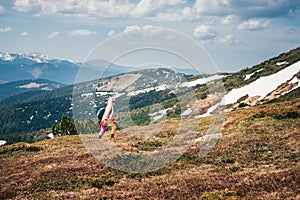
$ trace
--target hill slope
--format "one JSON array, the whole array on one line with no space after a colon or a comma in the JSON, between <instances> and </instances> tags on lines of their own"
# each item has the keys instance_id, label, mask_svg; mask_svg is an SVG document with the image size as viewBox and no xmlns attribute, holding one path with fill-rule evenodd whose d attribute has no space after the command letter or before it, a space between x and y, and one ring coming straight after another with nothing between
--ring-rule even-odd
<instances>
[{"instance_id":1,"label":"hill slope","mask_svg":"<svg viewBox=\"0 0 300 200\"><path fill-rule=\"evenodd\" d=\"M65 85L63 84L47 80L41 79L37 79L35 80L24 80L11 82L0 84L0 92L1 90L0 97L0 102L4 99L8 97L16 95L22 93L30 91L41 90L47 90L47 91L59 88Z\"/></svg>"},{"instance_id":2,"label":"hill slope","mask_svg":"<svg viewBox=\"0 0 300 200\"><path fill-rule=\"evenodd\" d=\"M299 199L300 177L300 162L299 158L300 146L299 136L300 116L300 98L292 101L259 106L227 113L227 117L223 131L223 136L206 158L199 158L199 151L201 147L201 142L192 144L183 156L172 164L157 171L140 174L135 174L117 171L107 167L100 163L88 153L78 136L59 137L54 139L30 144L21 143L0 147L0 199L7 199L149 199L269 199ZM117 133L115 143L126 150L133 151L137 150L152 151L157 148L157 141L171 140L173 136L159 135L156 143L140 138L131 139L127 133L129 128ZM197 132L198 137L205 135L210 118L203 118ZM168 126L172 132L172 124L177 121L170 121ZM94 134L95 141L102 142L98 140ZM142 127L137 127L138 131Z\"/></svg>"}]
</instances>

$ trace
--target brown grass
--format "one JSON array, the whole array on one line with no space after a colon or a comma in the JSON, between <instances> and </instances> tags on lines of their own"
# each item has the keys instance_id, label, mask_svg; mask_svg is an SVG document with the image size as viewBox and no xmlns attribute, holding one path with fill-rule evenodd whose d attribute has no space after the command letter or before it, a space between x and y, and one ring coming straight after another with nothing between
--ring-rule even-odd
<instances>
[{"instance_id":1,"label":"brown grass","mask_svg":"<svg viewBox=\"0 0 300 200\"><path fill-rule=\"evenodd\" d=\"M289 112L297 113L300 99L291 102L272 104L228 113L224 125L223 136L207 157L200 159L198 155L201 144L192 144L185 154L170 165L156 171L140 174L121 172L107 167L100 163L88 152L78 136L66 136L30 144L20 143L0 148L0 199L204 199L300 199L300 167L299 163L300 147L300 118L294 117ZM151 151L164 145L176 134L177 127L176 122L171 120L163 130L153 135L149 131L149 137L137 137L129 133L136 131L139 127L123 130L116 137L115 143L126 150L137 151ZM205 135L209 121L207 117L200 122L192 122L186 126L197 126L197 137Z\"/></svg>"}]
</instances>

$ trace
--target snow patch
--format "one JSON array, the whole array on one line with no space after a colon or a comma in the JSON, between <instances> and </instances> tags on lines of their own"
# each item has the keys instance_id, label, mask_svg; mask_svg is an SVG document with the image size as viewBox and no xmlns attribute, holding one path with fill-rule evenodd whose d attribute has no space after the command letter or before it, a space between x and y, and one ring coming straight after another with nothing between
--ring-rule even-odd
<instances>
[{"instance_id":1,"label":"snow patch","mask_svg":"<svg viewBox=\"0 0 300 200\"><path fill-rule=\"evenodd\" d=\"M299 86L300 80L296 77L294 77L290 82L290 84L293 84L298 83Z\"/></svg>"},{"instance_id":2,"label":"snow patch","mask_svg":"<svg viewBox=\"0 0 300 200\"><path fill-rule=\"evenodd\" d=\"M53 90L48 87L43 87L45 88L41 88L41 90L47 91L51 91Z\"/></svg>"},{"instance_id":3,"label":"snow patch","mask_svg":"<svg viewBox=\"0 0 300 200\"><path fill-rule=\"evenodd\" d=\"M207 112L201 115L194 117L196 118L200 118L207 117L222 104L220 102L210 107Z\"/></svg>"},{"instance_id":4,"label":"snow patch","mask_svg":"<svg viewBox=\"0 0 300 200\"><path fill-rule=\"evenodd\" d=\"M43 118L47 120L48 119L50 118L52 114L49 112L48 115L44 116Z\"/></svg>"},{"instance_id":5,"label":"snow patch","mask_svg":"<svg viewBox=\"0 0 300 200\"><path fill-rule=\"evenodd\" d=\"M39 63L47 63L51 60L52 60L51 58L46 55L44 55L40 53L30 53L29 55L25 55L26 58Z\"/></svg>"},{"instance_id":6,"label":"snow patch","mask_svg":"<svg viewBox=\"0 0 300 200\"><path fill-rule=\"evenodd\" d=\"M184 111L181 115L186 116L188 116L191 112L192 114L192 109L190 108L188 108L188 109Z\"/></svg>"},{"instance_id":7,"label":"snow patch","mask_svg":"<svg viewBox=\"0 0 300 200\"><path fill-rule=\"evenodd\" d=\"M193 81L187 82L182 83L180 86L181 87L192 87L197 85L200 84L200 85L208 83L212 81L220 79L224 77L223 75L215 75L205 78L201 78Z\"/></svg>"},{"instance_id":8,"label":"snow patch","mask_svg":"<svg viewBox=\"0 0 300 200\"><path fill-rule=\"evenodd\" d=\"M81 94L82 99L83 98L85 98L95 95L92 93L83 93L85 94Z\"/></svg>"},{"instance_id":9,"label":"snow patch","mask_svg":"<svg viewBox=\"0 0 300 200\"><path fill-rule=\"evenodd\" d=\"M260 69L250 74L246 74L245 79L244 77L244 81L245 81L251 78L254 74L259 72L263 70L264 69Z\"/></svg>"},{"instance_id":10,"label":"snow patch","mask_svg":"<svg viewBox=\"0 0 300 200\"><path fill-rule=\"evenodd\" d=\"M50 137L48 138L52 139L54 138L54 134L52 133L48 134L47 137Z\"/></svg>"},{"instance_id":11,"label":"snow patch","mask_svg":"<svg viewBox=\"0 0 300 200\"><path fill-rule=\"evenodd\" d=\"M296 76L288 83L293 84L297 83L297 86L293 88L289 91L286 93L288 93L300 87L300 78L299 80Z\"/></svg>"},{"instance_id":12,"label":"snow patch","mask_svg":"<svg viewBox=\"0 0 300 200\"><path fill-rule=\"evenodd\" d=\"M140 94L146 93L152 91L160 91L165 90L169 88L166 84L163 84L155 87L151 87L139 90L133 91L128 93L127 96L134 96Z\"/></svg>"},{"instance_id":13,"label":"snow patch","mask_svg":"<svg viewBox=\"0 0 300 200\"><path fill-rule=\"evenodd\" d=\"M10 54L6 52L7 53L0 53L0 59L1 59L5 61L13 61L14 59L13 55L12 57L11 55L12 54Z\"/></svg>"},{"instance_id":14,"label":"snow patch","mask_svg":"<svg viewBox=\"0 0 300 200\"><path fill-rule=\"evenodd\" d=\"M24 85L16 87L19 88L24 88L28 89L33 88L39 88L44 85L46 84L38 84L34 82L31 82L31 83Z\"/></svg>"},{"instance_id":15,"label":"snow patch","mask_svg":"<svg viewBox=\"0 0 300 200\"><path fill-rule=\"evenodd\" d=\"M210 114L220 106L230 104L236 103L238 99L239 99L244 96L247 95L251 98L252 97L259 96L260 101L262 99L271 92L275 90L278 86L285 82L286 82L291 79L290 83L294 83L298 82L298 86L292 89L293 90L299 87L300 85L300 80L296 77L293 76L300 70L300 61L298 61L298 62L288 67L287 67L276 73L265 77L262 77L251 83L247 85L240 88L233 89L225 95L223 96L222 100L218 103L210 107L206 113L198 116L196 116L196 118L200 118L209 116Z\"/></svg>"},{"instance_id":16,"label":"snow patch","mask_svg":"<svg viewBox=\"0 0 300 200\"><path fill-rule=\"evenodd\" d=\"M0 140L0 146L2 146L6 144L8 142L4 140Z\"/></svg>"},{"instance_id":17,"label":"snow patch","mask_svg":"<svg viewBox=\"0 0 300 200\"><path fill-rule=\"evenodd\" d=\"M277 62L276 65L279 66L288 64L288 62L286 61L282 61L284 62Z\"/></svg>"}]
</instances>

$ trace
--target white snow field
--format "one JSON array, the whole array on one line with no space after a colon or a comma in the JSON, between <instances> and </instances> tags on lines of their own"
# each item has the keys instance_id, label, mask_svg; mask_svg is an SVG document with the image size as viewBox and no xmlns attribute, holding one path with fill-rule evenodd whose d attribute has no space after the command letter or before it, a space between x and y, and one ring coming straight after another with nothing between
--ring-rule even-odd
<instances>
[{"instance_id":1,"label":"white snow field","mask_svg":"<svg viewBox=\"0 0 300 200\"><path fill-rule=\"evenodd\" d=\"M237 88L232 90L223 97L221 101L221 105L225 105L234 103L240 98L246 95L249 95L249 97L258 96L262 99L269 93L276 89L279 85L293 78L293 77L300 69L300 60L296 63L291 65L292 66L287 67L276 73L265 77L262 77L251 83L247 85L240 88Z\"/></svg>"},{"instance_id":2,"label":"white snow field","mask_svg":"<svg viewBox=\"0 0 300 200\"><path fill-rule=\"evenodd\" d=\"M293 76L296 74L300 71L300 61L298 61L298 62L291 65L274 74L268 76L262 77L251 83L240 88L232 89L230 92L223 96L222 100L218 103L210 107L206 113L197 117L197 118L206 117L208 116L221 105L226 105L234 103L239 99L245 95L249 95L249 97L259 96L259 99L262 99L268 94L274 90L280 85L285 82L291 79L290 83L294 83L298 82L298 86L297 86L291 90L293 90L299 87L300 85L300 80ZM278 63L281 64L286 64L286 62L282 63Z\"/></svg>"}]
</instances>

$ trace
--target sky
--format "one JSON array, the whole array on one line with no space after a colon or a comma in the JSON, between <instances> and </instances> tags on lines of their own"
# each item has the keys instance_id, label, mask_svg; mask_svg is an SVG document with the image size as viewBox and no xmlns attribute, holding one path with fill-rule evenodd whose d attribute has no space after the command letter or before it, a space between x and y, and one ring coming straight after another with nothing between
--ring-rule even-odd
<instances>
[{"instance_id":1,"label":"sky","mask_svg":"<svg viewBox=\"0 0 300 200\"><path fill-rule=\"evenodd\" d=\"M110 44L113 37L115 42L119 35L125 36L115 47L106 45L107 51L114 53L115 48L128 48L127 59L123 59L124 55L117 51L119 55L113 59L117 64L134 65L134 60L140 60L140 65L146 65L151 62L160 63L162 59L177 60L169 56L171 50L180 49L176 55L182 58L188 58L190 53L195 59L199 53L188 45L191 41L197 44L209 57L220 71L236 71L256 64L300 46L300 1L296 0L199 0L193 1L183 0L64 0L0 0L0 52L23 53L30 53L35 52L42 53L51 57L76 61L83 61L89 58L99 47L103 50L103 44ZM168 55L160 54L160 59L142 62L144 58L140 56L140 52L150 53L152 49L138 50L134 48L141 49L143 42L133 48L125 45L130 43L125 41L129 32L139 38L149 38L153 41L154 37L160 37L156 42L162 50L171 48ZM172 33L182 39L170 37ZM132 36L129 40L134 44L135 40ZM184 62L179 63L179 67L183 67ZM130 56L135 52L136 56Z\"/></svg>"}]
</instances>

